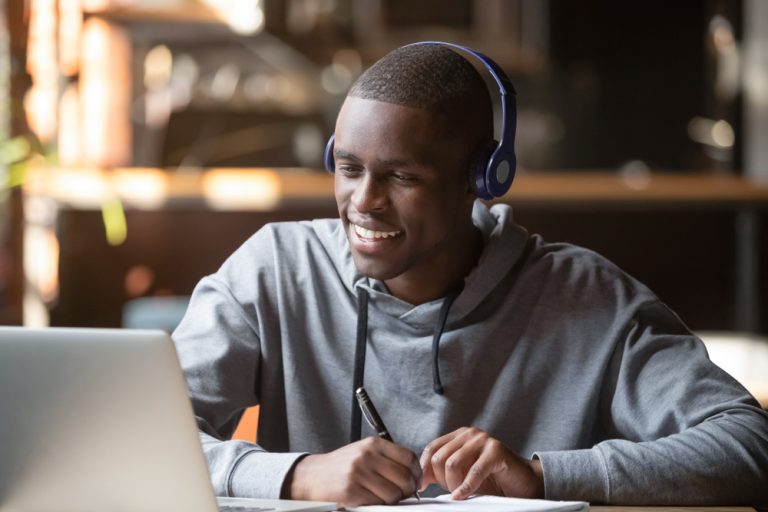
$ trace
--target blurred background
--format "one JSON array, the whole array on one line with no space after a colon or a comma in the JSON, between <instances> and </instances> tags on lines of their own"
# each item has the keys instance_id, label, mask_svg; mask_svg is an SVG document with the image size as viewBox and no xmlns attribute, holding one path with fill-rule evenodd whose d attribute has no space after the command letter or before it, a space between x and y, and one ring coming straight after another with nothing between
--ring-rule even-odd
<instances>
[{"instance_id":1,"label":"blurred background","mask_svg":"<svg viewBox=\"0 0 768 512\"><path fill-rule=\"evenodd\" d=\"M197 280L216 269L230 253L263 224L270 221L335 216L331 177L322 170L322 151L347 88L366 67L392 49L415 40L446 40L471 46L490 55L508 72L518 92L518 180L503 201L514 205L518 222L549 240L579 243L602 253L649 286L695 330L731 344L747 343L751 352L767 350L768 227L768 3L761 0L704 0L625 2L602 0L5 0L0 2L0 277L0 324L174 327Z\"/></svg>"}]
</instances>

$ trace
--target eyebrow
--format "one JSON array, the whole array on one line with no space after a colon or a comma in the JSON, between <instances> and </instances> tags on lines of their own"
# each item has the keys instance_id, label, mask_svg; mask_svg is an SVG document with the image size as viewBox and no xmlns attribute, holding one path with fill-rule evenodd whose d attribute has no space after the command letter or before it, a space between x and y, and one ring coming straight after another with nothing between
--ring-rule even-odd
<instances>
[{"instance_id":1,"label":"eyebrow","mask_svg":"<svg viewBox=\"0 0 768 512\"><path fill-rule=\"evenodd\" d=\"M378 159L376 161L377 165L391 167L410 167L424 165L424 162L414 161L409 161L398 159L388 159L384 160ZM358 163L362 160L354 154L350 152L338 149L334 149L334 158L354 160Z\"/></svg>"}]
</instances>

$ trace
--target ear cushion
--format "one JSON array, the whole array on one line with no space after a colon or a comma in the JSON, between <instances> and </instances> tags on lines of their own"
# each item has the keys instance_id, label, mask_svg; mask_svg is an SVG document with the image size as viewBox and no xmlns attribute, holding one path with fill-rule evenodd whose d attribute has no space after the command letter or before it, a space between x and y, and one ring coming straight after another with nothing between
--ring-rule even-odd
<instances>
[{"instance_id":1,"label":"ear cushion","mask_svg":"<svg viewBox=\"0 0 768 512\"><path fill-rule=\"evenodd\" d=\"M514 152L510 152L504 147L500 145L495 149L488 162L486 169L485 180L486 190L489 196L494 197L502 197L509 189L515 176L516 166L516 160Z\"/></svg>"},{"instance_id":2,"label":"ear cushion","mask_svg":"<svg viewBox=\"0 0 768 512\"><path fill-rule=\"evenodd\" d=\"M470 179L472 190L480 199L492 199L493 197L489 190L488 181L488 165L492 155L498 146L498 141L493 140L486 146L479 150L473 161L472 169Z\"/></svg>"},{"instance_id":3,"label":"ear cushion","mask_svg":"<svg viewBox=\"0 0 768 512\"><path fill-rule=\"evenodd\" d=\"M335 173L335 160L333 152L334 152L334 146L335 134L332 134L329 139L326 145L324 153L324 165L326 170L331 173Z\"/></svg>"}]
</instances>

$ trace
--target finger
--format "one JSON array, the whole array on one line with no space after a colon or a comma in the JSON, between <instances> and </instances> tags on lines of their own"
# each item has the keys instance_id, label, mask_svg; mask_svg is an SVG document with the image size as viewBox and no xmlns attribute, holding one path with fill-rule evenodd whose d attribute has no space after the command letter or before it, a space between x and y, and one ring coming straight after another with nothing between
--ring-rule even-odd
<instances>
[{"instance_id":1,"label":"finger","mask_svg":"<svg viewBox=\"0 0 768 512\"><path fill-rule=\"evenodd\" d=\"M404 467L408 468L413 482L419 482L422 476L422 468L416 455L408 449L400 445L387 441L382 440L380 444L381 454L396 463Z\"/></svg>"},{"instance_id":2,"label":"finger","mask_svg":"<svg viewBox=\"0 0 768 512\"><path fill-rule=\"evenodd\" d=\"M463 481L452 490L451 497L456 500L461 500L470 496L475 493L491 474L498 470L503 464L499 457L498 450L495 449L492 444L487 443L478 458L469 468Z\"/></svg>"},{"instance_id":3,"label":"finger","mask_svg":"<svg viewBox=\"0 0 768 512\"><path fill-rule=\"evenodd\" d=\"M383 479L397 487L398 493L394 501L399 501L399 500L413 495L417 488L418 476L412 475L412 469L388 458L382 458L373 468L376 473ZM388 503L392 503L391 499Z\"/></svg>"},{"instance_id":4,"label":"finger","mask_svg":"<svg viewBox=\"0 0 768 512\"><path fill-rule=\"evenodd\" d=\"M445 488L449 489L445 474L446 470L446 463L452 455L462 447L475 433L476 429L464 429L434 453L430 459L431 466L436 483Z\"/></svg>"},{"instance_id":5,"label":"finger","mask_svg":"<svg viewBox=\"0 0 768 512\"><path fill-rule=\"evenodd\" d=\"M392 463L388 463L383 459L361 474L359 482L367 491L376 497L375 503L393 504L398 502L405 497L410 495L415 488L413 480L408 476L400 483L393 481L391 475L393 474ZM406 486L405 491L400 485ZM406 470L406 474L410 475L410 472ZM394 469L394 473L398 472Z\"/></svg>"},{"instance_id":6,"label":"finger","mask_svg":"<svg viewBox=\"0 0 768 512\"><path fill-rule=\"evenodd\" d=\"M423 471L422 476L420 490L426 489L429 484L435 483L439 483L437 479L433 468L432 459L435 453L441 449L445 445L464 432L466 428L461 428L444 435L430 442L424 449L420 458L420 465Z\"/></svg>"},{"instance_id":7,"label":"finger","mask_svg":"<svg viewBox=\"0 0 768 512\"><path fill-rule=\"evenodd\" d=\"M463 443L459 445L454 453L449 456L445 463L444 468L445 488L450 491L460 486L464 480L469 468L476 462L482 453L487 436L481 436L477 435L470 438Z\"/></svg>"}]
</instances>

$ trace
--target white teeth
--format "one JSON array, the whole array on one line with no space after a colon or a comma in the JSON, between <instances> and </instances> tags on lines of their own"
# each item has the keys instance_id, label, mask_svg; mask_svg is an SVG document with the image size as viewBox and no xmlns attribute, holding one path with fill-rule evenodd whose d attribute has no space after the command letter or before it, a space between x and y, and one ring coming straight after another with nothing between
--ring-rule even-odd
<instances>
[{"instance_id":1,"label":"white teeth","mask_svg":"<svg viewBox=\"0 0 768 512\"><path fill-rule=\"evenodd\" d=\"M376 231L370 230L354 224L352 224L355 231L358 235L364 238L372 239L376 239L393 237L399 234L401 231L386 232Z\"/></svg>"}]
</instances>

